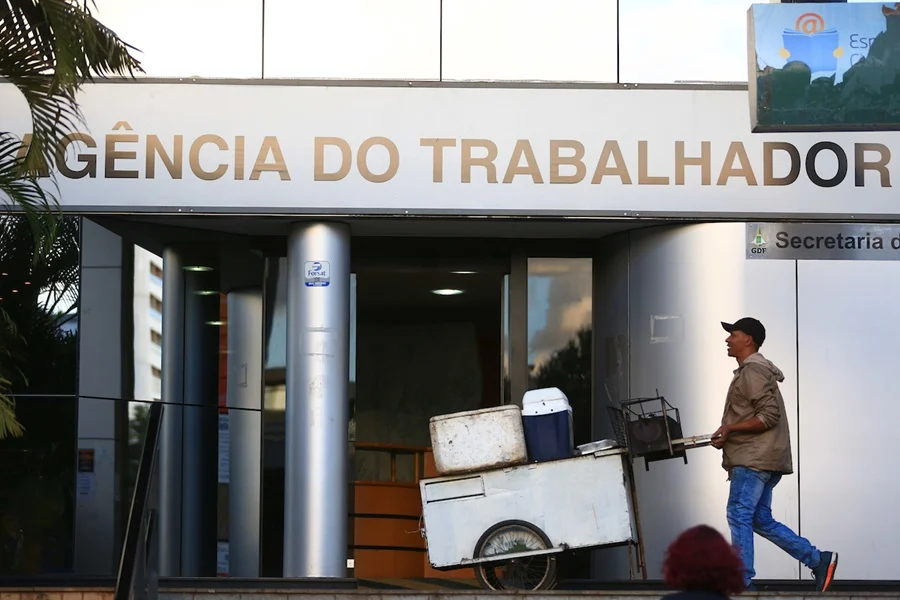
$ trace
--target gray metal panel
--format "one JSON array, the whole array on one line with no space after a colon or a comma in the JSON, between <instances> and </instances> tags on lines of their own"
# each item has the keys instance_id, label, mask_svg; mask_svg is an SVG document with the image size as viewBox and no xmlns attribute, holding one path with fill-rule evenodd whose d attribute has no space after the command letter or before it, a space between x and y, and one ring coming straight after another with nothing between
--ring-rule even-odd
<instances>
[{"instance_id":1,"label":"gray metal panel","mask_svg":"<svg viewBox=\"0 0 900 600\"><path fill-rule=\"evenodd\" d=\"M75 497L75 572L79 575L112 575L115 571L118 547L116 535L117 496L116 443L116 401L122 394L121 351L121 301L122 271L121 266L122 242L118 236L84 218L82 222L82 265L79 295L78 448L94 450L94 473L75 474L82 480Z\"/></svg>"},{"instance_id":2,"label":"gray metal panel","mask_svg":"<svg viewBox=\"0 0 900 600\"><path fill-rule=\"evenodd\" d=\"M610 404L610 397L615 402L627 399L629 391L629 256L630 236L625 233L607 237L601 241L593 261L594 268L593 311L594 326L593 345L594 369L594 439L614 439L615 435L607 408ZM618 580L627 578L629 572L627 548L611 548L594 551L592 561L592 577L602 580Z\"/></svg>"},{"instance_id":3,"label":"gray metal panel","mask_svg":"<svg viewBox=\"0 0 900 600\"><path fill-rule=\"evenodd\" d=\"M746 224L746 258L756 260L900 260L900 226L892 224L856 223L761 223L751 222Z\"/></svg>"},{"instance_id":4,"label":"gray metal panel","mask_svg":"<svg viewBox=\"0 0 900 600\"><path fill-rule=\"evenodd\" d=\"M712 433L720 423L725 394L736 363L727 356L720 322L749 314L761 319L770 333L762 352L782 368L787 378L781 387L789 415L796 458L796 430L797 388L794 275L793 264L781 261L747 261L744 257L744 227L743 223L694 225L634 232L630 265L630 396L654 396L657 389L680 410L685 435ZM677 459L651 464L649 473L638 462L636 474L649 574L659 574L665 548L684 528L706 522L728 535L725 511L728 489L720 453L710 447L689 451L687 466ZM768 542L757 543L756 567L759 578L797 578L798 563ZM773 509L776 518L796 529L798 520L798 476L787 476L776 490Z\"/></svg>"},{"instance_id":5,"label":"gray metal panel","mask_svg":"<svg viewBox=\"0 0 900 600\"><path fill-rule=\"evenodd\" d=\"M168 247L163 254L163 272L162 375L162 401L167 403L163 416L159 448L158 466L159 494L159 541L160 555L159 575L163 577L176 577L181 575L181 519L183 410L184 344L184 276L182 256L175 250Z\"/></svg>"},{"instance_id":6,"label":"gray metal panel","mask_svg":"<svg viewBox=\"0 0 900 600\"><path fill-rule=\"evenodd\" d=\"M825 261L799 261L798 268L800 407L800 432L802 448L801 509L803 535L821 549L834 549L841 553L838 578L896 580L900 574L898 567L900 516L895 508L900 490L895 454L900 409L896 384L897 356L896 341L900 335L897 301L900 285L900 262Z\"/></svg>"},{"instance_id":7,"label":"gray metal panel","mask_svg":"<svg viewBox=\"0 0 900 600\"><path fill-rule=\"evenodd\" d=\"M257 287L228 292L228 370L226 400L229 411L230 443L229 512L229 575L236 577L258 577L260 565L260 511L262 484L261 470L262 466L263 316L263 303L262 290Z\"/></svg>"},{"instance_id":8,"label":"gray metal panel","mask_svg":"<svg viewBox=\"0 0 900 600\"><path fill-rule=\"evenodd\" d=\"M345 577L347 570L347 535L349 379L350 236L348 226L337 223L298 224L288 238L288 291L286 388L284 561L282 574L286 577ZM313 262L328 270L327 279L317 275L322 273Z\"/></svg>"}]
</instances>

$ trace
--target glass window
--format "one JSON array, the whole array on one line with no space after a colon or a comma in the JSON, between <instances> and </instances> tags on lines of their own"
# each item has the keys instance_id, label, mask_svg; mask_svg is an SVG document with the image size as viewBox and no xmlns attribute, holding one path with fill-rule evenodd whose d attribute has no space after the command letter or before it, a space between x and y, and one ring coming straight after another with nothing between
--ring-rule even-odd
<instances>
[{"instance_id":1,"label":"glass window","mask_svg":"<svg viewBox=\"0 0 900 600\"><path fill-rule=\"evenodd\" d=\"M5 215L0 220L0 333L0 375L9 382L3 391L15 401L15 417L24 429L20 437L6 436L0 443L0 575L30 575L70 572L72 567L74 520L74 471L77 428L77 341L80 280L80 217L67 217L61 223L54 246L47 256L34 261L34 238L26 218Z\"/></svg>"},{"instance_id":2,"label":"glass window","mask_svg":"<svg viewBox=\"0 0 900 600\"><path fill-rule=\"evenodd\" d=\"M575 445L591 442L592 427L592 258L528 258L528 345L529 389L557 387L567 395L573 411Z\"/></svg>"}]
</instances>

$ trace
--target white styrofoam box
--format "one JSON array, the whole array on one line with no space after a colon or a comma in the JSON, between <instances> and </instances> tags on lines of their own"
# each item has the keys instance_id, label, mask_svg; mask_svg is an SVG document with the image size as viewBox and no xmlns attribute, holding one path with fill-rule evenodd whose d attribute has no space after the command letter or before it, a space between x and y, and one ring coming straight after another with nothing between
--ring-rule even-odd
<instances>
[{"instance_id":1,"label":"white styrofoam box","mask_svg":"<svg viewBox=\"0 0 900 600\"><path fill-rule=\"evenodd\" d=\"M433 454L437 471L441 474L465 473L490 468L522 464L528 460L521 411L517 406L511 405L462 412L432 417L429 422Z\"/></svg>"},{"instance_id":2,"label":"white styrofoam box","mask_svg":"<svg viewBox=\"0 0 900 600\"><path fill-rule=\"evenodd\" d=\"M511 520L524 521L542 530L555 548L565 544L572 549L617 545L637 539L634 515L625 461L629 459L626 449L619 448L553 462L535 463L468 474L424 479L419 482L429 563L436 568L462 565L472 559L478 541L485 532L503 522Z\"/></svg>"},{"instance_id":3,"label":"white styrofoam box","mask_svg":"<svg viewBox=\"0 0 900 600\"><path fill-rule=\"evenodd\" d=\"M522 414L526 416L537 416L556 413L566 410L571 413L572 409L566 395L558 388L552 387L532 390L525 393L523 397L523 403Z\"/></svg>"}]
</instances>

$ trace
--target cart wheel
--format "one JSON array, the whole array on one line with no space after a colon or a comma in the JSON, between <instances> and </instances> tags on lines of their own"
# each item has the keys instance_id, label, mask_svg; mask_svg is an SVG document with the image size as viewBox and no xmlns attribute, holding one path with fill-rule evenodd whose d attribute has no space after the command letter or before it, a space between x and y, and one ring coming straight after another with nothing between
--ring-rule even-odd
<instances>
[{"instance_id":1,"label":"cart wheel","mask_svg":"<svg viewBox=\"0 0 900 600\"><path fill-rule=\"evenodd\" d=\"M475 575L482 588L490 590L549 590L555 588L557 581L557 559L555 555L539 555L506 560L499 559L488 563L479 563L475 565ZM475 558L484 558L513 553L548 549L552 547L549 538L537 527L524 521L512 520L496 524L485 532L476 545L474 554Z\"/></svg>"}]
</instances>

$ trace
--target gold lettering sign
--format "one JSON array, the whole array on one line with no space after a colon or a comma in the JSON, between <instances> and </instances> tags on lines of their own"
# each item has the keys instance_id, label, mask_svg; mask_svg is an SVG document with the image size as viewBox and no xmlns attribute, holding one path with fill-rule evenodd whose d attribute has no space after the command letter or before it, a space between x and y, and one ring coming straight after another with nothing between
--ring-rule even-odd
<instances>
[{"instance_id":1,"label":"gold lettering sign","mask_svg":"<svg viewBox=\"0 0 900 600\"><path fill-rule=\"evenodd\" d=\"M300 179L327 184L349 180L375 184L386 183L398 177L430 177L432 183L529 185L712 186L786 186L802 181L824 189L841 185L891 187L891 149L883 143L859 142L845 148L831 141L818 141L806 149L784 141L766 141L752 148L738 140L723 144L705 140L654 142L647 140L530 139L523 137L502 142L486 137L456 138L419 136L417 147L407 148L387 135L373 135L356 141L334 136L318 136L285 144L284 136L266 135L261 137L227 136L211 132L189 137L182 133L142 134L122 119L103 138L76 131L61 138L54 151L55 168L65 179L156 179L217 181L229 174L235 180L293 182L292 169L298 147L312 148L311 165L298 165ZM836 174L819 167L819 156L835 156L839 166ZM16 155L21 161L30 155L31 134L25 133ZM446 167L459 163L458 176ZM248 151L253 158L252 164L247 163Z\"/></svg>"}]
</instances>

